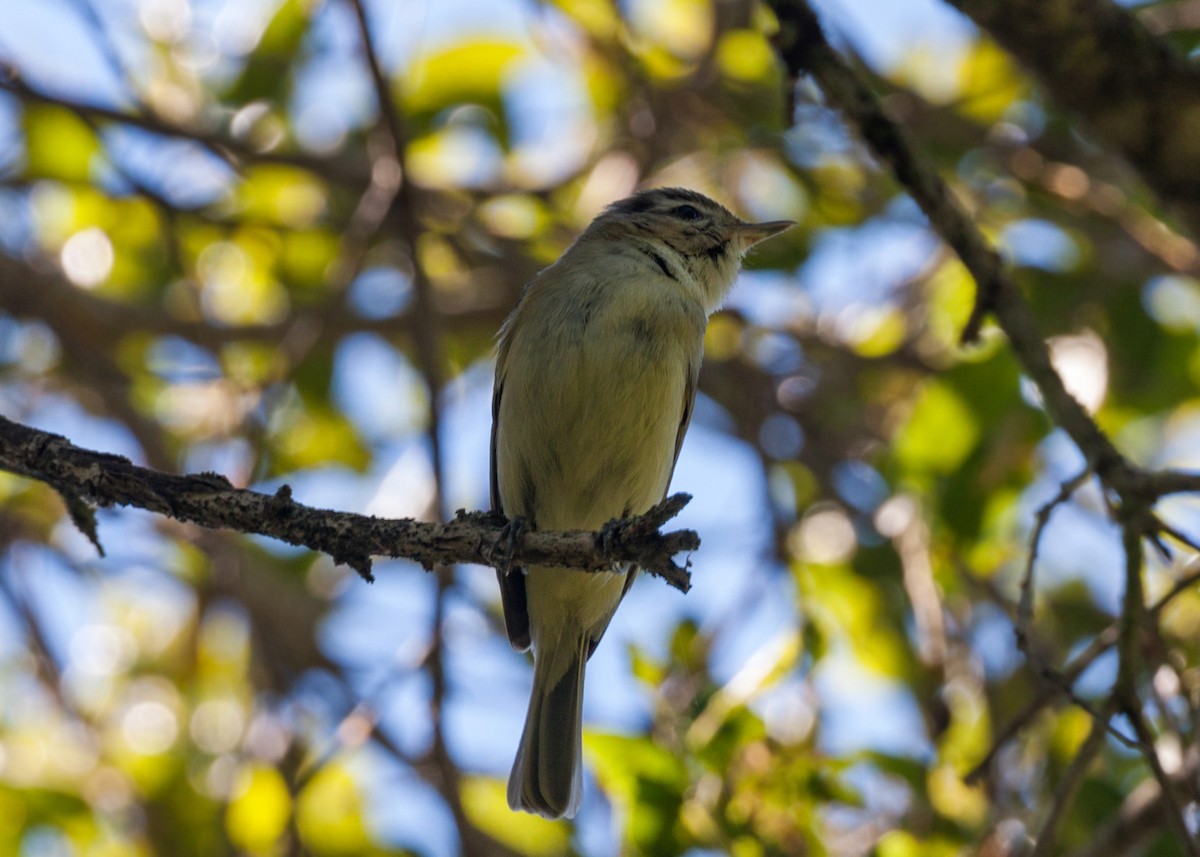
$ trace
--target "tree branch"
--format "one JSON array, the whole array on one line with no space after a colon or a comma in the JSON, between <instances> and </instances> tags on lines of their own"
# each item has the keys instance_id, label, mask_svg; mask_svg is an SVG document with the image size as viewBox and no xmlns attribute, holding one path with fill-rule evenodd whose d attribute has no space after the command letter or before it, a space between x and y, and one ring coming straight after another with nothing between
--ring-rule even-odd
<instances>
[{"instance_id":1,"label":"tree branch","mask_svg":"<svg viewBox=\"0 0 1200 857\"><path fill-rule=\"evenodd\" d=\"M1101 140L1130 162L1164 202L1171 203L1184 218L1194 235L1200 234L1200 138L1196 133L1196 116L1200 114L1200 69L1147 29L1133 12L1106 0L949 0L1036 74L1055 101L1082 116Z\"/></svg>"},{"instance_id":2,"label":"tree branch","mask_svg":"<svg viewBox=\"0 0 1200 857\"><path fill-rule=\"evenodd\" d=\"M772 4L780 21L777 47L793 75L812 74L832 104L852 121L875 153L890 169L926 215L933 229L954 249L977 283L976 303L962 336L965 343L976 339L985 314L994 314L1021 366L1040 391L1045 409L1053 421L1067 432L1086 457L1092 470L1106 483L1120 478L1131 468L1075 398L1071 396L1051 363L1049 352L1030 307L1006 273L995 251L991 248L933 167L920 157L900 127L886 115L874 94L827 42L817 18L805 0L775 0Z\"/></svg>"},{"instance_id":3,"label":"tree branch","mask_svg":"<svg viewBox=\"0 0 1200 857\"><path fill-rule=\"evenodd\" d=\"M338 563L349 565L367 580L372 580L371 557L407 558L430 568L440 563L475 563L503 569L507 564L553 566L590 572L609 571L616 563L633 563L685 593L691 587L687 561L681 568L672 559L675 554L696 550L701 542L695 531L658 532L691 499L685 494L674 494L642 516L622 520L602 542L594 532L576 530L556 532L522 531L510 547L504 517L491 513L461 511L448 523L392 519L312 508L294 501L286 484L274 495L234 487L224 476L212 473L173 475L135 465L123 457L84 449L62 437L19 424L0 416L0 468L44 482L61 492L101 506L132 506L209 528L261 535L328 554Z\"/></svg>"},{"instance_id":4,"label":"tree branch","mask_svg":"<svg viewBox=\"0 0 1200 857\"><path fill-rule=\"evenodd\" d=\"M1156 534L1153 505L1164 494L1194 489L1199 480L1192 474L1146 472L1123 456L1080 403L1069 393L1051 361L1049 350L1029 305L975 225L930 163L920 157L899 126L887 116L871 89L828 43L807 0L772 0L780 25L777 41L779 52L793 75L811 74L830 102L852 122L875 153L924 212L934 230L957 252L977 283L975 305L963 334L964 343L976 339L985 315L993 314L1022 370L1037 387L1049 419L1066 432L1085 457L1087 467L1111 493L1112 513L1122 530L1126 555L1126 595L1115 641L1120 653L1120 676L1107 704L1127 710L1138 732L1137 744L1165 794L1169 823L1191 853L1200 857L1189 835L1154 747L1149 726L1141 717L1136 691L1136 633L1144 616L1141 538ZM1056 503L1069 497L1075 486L1071 481L1039 515L1017 620L1019 638L1025 638L1032 607L1032 570L1039 536ZM1048 0L1043 8L1056 7L1060 19L1087 18L1077 12L1082 6L1109 6L1100 0L1071 0L1072 14L1064 11L1065 2ZM1060 686L1076 704L1089 711L1110 733L1127 741L1107 724L1107 718L1077 696L1069 683ZM1045 44L1037 53L1047 65L1058 62L1064 53L1061 44L1048 51ZM959 0L960 4L998 10L996 3L984 0ZM1056 807L1048 822L1049 839L1066 805ZM1191 97L1200 103L1200 77L1189 82ZM1021 17L1007 4L1003 19ZM1182 192L1185 197L1196 182L1191 175ZM1057 673L1039 666L1038 673L1053 678Z\"/></svg>"},{"instance_id":5,"label":"tree branch","mask_svg":"<svg viewBox=\"0 0 1200 857\"><path fill-rule=\"evenodd\" d=\"M975 307L962 335L965 343L975 340L984 317L990 312L1008 338L1012 350L1023 370L1036 385L1049 418L1066 432L1085 457L1091 470L1124 501L1146 507L1165 494L1200 490L1200 474L1172 471L1150 472L1141 470L1124 457L1067 389L1051 362L1049 351L1030 307L973 221L956 200L947 184L917 151L898 124L888 117L870 88L827 42L818 20L806 0L773 0L771 4L779 19L778 49L792 75L811 74L831 103L855 125L876 156L891 169L896 178L922 210L936 233L954 249L977 283Z\"/></svg>"}]
</instances>

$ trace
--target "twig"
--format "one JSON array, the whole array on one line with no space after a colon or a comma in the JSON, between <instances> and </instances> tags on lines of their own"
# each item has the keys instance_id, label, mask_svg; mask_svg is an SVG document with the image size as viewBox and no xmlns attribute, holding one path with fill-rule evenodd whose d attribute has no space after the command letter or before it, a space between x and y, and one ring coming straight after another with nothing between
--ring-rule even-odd
<instances>
[{"instance_id":1,"label":"twig","mask_svg":"<svg viewBox=\"0 0 1200 857\"><path fill-rule=\"evenodd\" d=\"M1144 556L1141 541L1141 529L1138 521L1126 520L1123 527L1123 546L1125 554L1125 585L1117 644L1118 656L1118 672L1115 690L1116 695L1130 703L1136 699L1137 668L1140 662L1138 645L1145 612L1145 606L1142 573Z\"/></svg>"},{"instance_id":2,"label":"twig","mask_svg":"<svg viewBox=\"0 0 1200 857\"><path fill-rule=\"evenodd\" d=\"M827 42L808 0L770 0L779 21L777 47L792 75L811 74L831 103L853 123L874 152L924 212L934 230L956 251L977 283L975 302L961 339L968 344L977 337L984 317L990 313L1006 336L1016 360L1039 391L1043 407L1052 422L1065 431L1084 456L1086 466L1120 502L1114 505L1124 532L1126 555L1126 597L1117 635L1120 652L1118 687L1127 690L1125 704L1132 700L1137 632L1143 617L1141 540L1151 516L1153 503L1166 493L1200 490L1200 477L1195 474L1147 473L1127 460L1069 391L1051 362L1049 350L1031 308L1004 270L999 259L930 164L919 156L898 125L886 115L873 92ZM1091 705L1075 695L1071 682L1057 682L1058 673L1043 670L1074 702L1098 717ZM1030 595L1022 610L1028 616ZM1110 734L1129 740L1110 728ZM995 3L984 4L995 13ZM1154 767L1158 758L1148 757Z\"/></svg>"},{"instance_id":3,"label":"twig","mask_svg":"<svg viewBox=\"0 0 1200 857\"><path fill-rule=\"evenodd\" d=\"M1055 686L1045 685L998 734L987 754L963 779L969 784L974 784L984 775L1001 749L1034 719L1041 710L1055 698L1058 687L1063 685L1072 686L1079 676L1101 656L1117 643L1120 625L1120 619L1093 637L1088 646L1077 655L1058 673L1059 679ZM1155 617L1178 596L1200 582L1200 563L1196 563L1196 570L1180 578L1148 611L1149 615Z\"/></svg>"},{"instance_id":4,"label":"twig","mask_svg":"<svg viewBox=\"0 0 1200 857\"><path fill-rule=\"evenodd\" d=\"M428 388L429 436L434 475L434 506L445 517L444 469L441 436L442 359L440 329L433 307L430 283L422 267L416 241L420 226L413 186L406 173L405 151L407 136L376 50L366 8L362 0L347 0L355 15L383 126L390 144L390 160L395 170L395 179L376 229L388 214L393 214L410 259L415 300L414 312L418 325L415 336L419 368ZM433 737L429 756L439 774L430 780L444 798L454 817L465 852L480 851L479 840L487 836L471 822L462 804L460 783L461 773L451 758L445 735L444 719L448 682L445 666L445 622L448 594L453 582L451 570L445 563L435 567L436 591L427 664L431 679L430 709Z\"/></svg>"},{"instance_id":5,"label":"twig","mask_svg":"<svg viewBox=\"0 0 1200 857\"><path fill-rule=\"evenodd\" d=\"M828 43L807 0L771 0L781 25L776 40L779 51L793 75L812 74L830 101L852 121L877 157L886 164L925 214L934 230L954 249L977 283L975 307L961 337L965 343L976 338L984 315L991 312L1007 336L1017 360L1038 389L1048 415L1079 447L1093 472L1121 494L1130 482L1133 469L1068 390L1050 361L1049 352L1032 311L971 218L966 214L940 176L917 152L899 126L887 116L872 91Z\"/></svg>"},{"instance_id":6,"label":"twig","mask_svg":"<svg viewBox=\"0 0 1200 857\"><path fill-rule=\"evenodd\" d=\"M1079 696L1074 690L1074 682L1078 675L1069 676L1049 666L1035 644L1033 633L1034 572L1044 530L1058 506L1068 501L1090 475L1090 471L1086 469L1075 476L1063 482L1056 496L1039 508L1035 516L1035 525L1031 535L1025 573L1022 580L1020 597L1015 624L1015 631L1018 647L1026 656L1036 676L1045 681L1093 718L1095 725L1105 730L1120 742L1132 748L1137 748L1137 743L1112 726L1109 714L1097 710L1093 704Z\"/></svg>"},{"instance_id":7,"label":"twig","mask_svg":"<svg viewBox=\"0 0 1200 857\"><path fill-rule=\"evenodd\" d=\"M1147 840L1160 834L1164 824L1164 800L1161 788L1157 782L1147 780L1130 792L1120 808L1107 823L1097 829L1089 844L1070 853L1070 857L1116 857L1127 854L1144 854L1143 845ZM1193 779L1200 768L1200 750L1193 745L1185 751L1182 766L1171 778L1172 782L1182 783Z\"/></svg>"},{"instance_id":8,"label":"twig","mask_svg":"<svg viewBox=\"0 0 1200 857\"><path fill-rule=\"evenodd\" d=\"M1175 784L1162 766L1154 745L1154 739L1135 696L1124 701L1124 709L1139 739L1143 755L1146 759L1161 790L1163 802L1168 823L1190 857L1200 857L1200 845L1189 831L1184 816L1183 808L1175 791Z\"/></svg>"},{"instance_id":9,"label":"twig","mask_svg":"<svg viewBox=\"0 0 1200 857\"><path fill-rule=\"evenodd\" d=\"M1038 673L1044 668L1044 660L1034 644L1032 633L1032 625L1034 609L1034 576L1042 536L1056 508L1069 500L1089 476L1091 471L1085 469L1074 477L1062 483L1058 492L1054 497L1038 509L1031 535L1025 570L1020 587L1020 595L1015 624L1015 631L1018 647L1031 662Z\"/></svg>"},{"instance_id":10,"label":"twig","mask_svg":"<svg viewBox=\"0 0 1200 857\"><path fill-rule=\"evenodd\" d=\"M1180 531L1156 517L1154 524L1154 528L1160 533L1184 545L1194 551L1200 552L1200 541Z\"/></svg>"},{"instance_id":11,"label":"twig","mask_svg":"<svg viewBox=\"0 0 1200 857\"><path fill-rule=\"evenodd\" d=\"M1055 790L1054 801L1036 838L1036 845L1030 857L1048 857L1053 853L1058 828L1066 812L1073 803L1088 768L1103 745L1106 729L1100 720L1094 720L1091 730L1083 745L1079 748ZM1111 708L1102 713L1106 719L1111 716Z\"/></svg>"}]
</instances>

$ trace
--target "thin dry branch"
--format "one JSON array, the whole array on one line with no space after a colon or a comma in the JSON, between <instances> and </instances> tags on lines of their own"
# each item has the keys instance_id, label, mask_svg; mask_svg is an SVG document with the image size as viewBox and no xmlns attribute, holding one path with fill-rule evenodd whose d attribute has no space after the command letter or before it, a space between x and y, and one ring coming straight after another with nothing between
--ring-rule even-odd
<instances>
[{"instance_id":1,"label":"thin dry branch","mask_svg":"<svg viewBox=\"0 0 1200 857\"><path fill-rule=\"evenodd\" d=\"M1056 508L1069 500L1091 474L1085 470L1070 479L1063 482L1055 496L1039 508L1035 516L1035 525L1031 533L1025 571L1021 584L1016 620L1016 634L1018 646L1039 673L1045 666L1042 655L1035 642L1033 632L1034 600L1034 578L1042 537Z\"/></svg>"},{"instance_id":2,"label":"thin dry branch","mask_svg":"<svg viewBox=\"0 0 1200 857\"><path fill-rule=\"evenodd\" d=\"M0 418L0 468L44 482L61 492L100 506L133 506L212 529L229 529L261 535L328 554L337 562L349 565L370 581L372 557L408 558L430 569L440 563L474 563L500 568L507 564L553 566L591 572L612 570L614 563L633 563L685 593L691 585L687 565L675 565L674 554L696 550L701 542L694 531L658 532L691 498L682 493L671 496L642 516L622 520L601 540L596 533L579 530L556 532L521 531L510 546L503 517L490 513L461 511L448 523L392 519L318 509L295 502L286 484L274 495L234 487L224 476L212 473L174 475L135 465L126 458L80 448L62 437Z\"/></svg>"},{"instance_id":3,"label":"thin dry branch","mask_svg":"<svg viewBox=\"0 0 1200 857\"><path fill-rule=\"evenodd\" d=\"M380 128L386 135L388 154L376 162L392 163L396 180L375 228L381 227L390 215L411 262L415 304L417 363L428 390L428 435L434 472L434 506L442 517L446 516L444 485L445 463L441 438L442 351L440 325L432 306L432 290L416 244L420 229L413 184L408 177L406 158L407 135L390 84L379 57L367 9L361 0L347 0L358 25L363 53L378 103ZM431 681L430 708L433 737L429 754L437 773L428 779L442 795L454 817L466 852L481 851L489 839L470 819L461 798L461 773L451 758L445 734L445 704L449 686L445 658L445 627L448 594L454 580L449 565L442 563L434 569L437 585L427 664Z\"/></svg>"},{"instance_id":4,"label":"thin dry branch","mask_svg":"<svg viewBox=\"0 0 1200 857\"><path fill-rule=\"evenodd\" d=\"M370 166L351 156L326 157L298 151L266 150L255 149L228 133L203 126L184 126L155 115L129 112L101 105L84 102L40 89L22 79L15 68L0 63L0 90L7 91L25 104L41 104L60 107L91 123L111 123L139 129L163 137L194 142L209 150L235 168L244 162L265 162L297 167L311 172L331 182L359 187L365 187L370 181Z\"/></svg>"}]
</instances>

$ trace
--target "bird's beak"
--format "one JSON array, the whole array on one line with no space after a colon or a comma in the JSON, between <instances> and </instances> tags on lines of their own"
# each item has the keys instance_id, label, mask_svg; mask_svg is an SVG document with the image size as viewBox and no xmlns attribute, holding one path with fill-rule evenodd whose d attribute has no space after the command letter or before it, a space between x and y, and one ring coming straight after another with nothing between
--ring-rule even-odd
<instances>
[{"instance_id":1,"label":"bird's beak","mask_svg":"<svg viewBox=\"0 0 1200 857\"><path fill-rule=\"evenodd\" d=\"M742 251L796 224L792 221L783 220L760 223L743 223L735 227L735 235Z\"/></svg>"}]
</instances>

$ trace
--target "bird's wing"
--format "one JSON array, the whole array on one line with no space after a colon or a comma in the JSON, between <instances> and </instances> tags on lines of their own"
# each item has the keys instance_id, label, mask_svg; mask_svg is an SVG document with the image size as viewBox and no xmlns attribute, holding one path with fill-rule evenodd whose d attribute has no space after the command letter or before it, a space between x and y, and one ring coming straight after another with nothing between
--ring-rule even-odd
<instances>
[{"instance_id":1,"label":"bird's wing","mask_svg":"<svg viewBox=\"0 0 1200 857\"><path fill-rule=\"evenodd\" d=\"M669 490L670 484L683 442L691 421L696 397L701 356L697 354L688 364L685 385L682 411L674 448L672 464L663 493L664 499Z\"/></svg>"},{"instance_id":2,"label":"bird's wing","mask_svg":"<svg viewBox=\"0 0 1200 857\"><path fill-rule=\"evenodd\" d=\"M531 644L530 626L525 581L525 568L511 567L507 574L497 569L506 629L511 644L515 650L524 652L529 649ZM507 514L504 510L499 488L497 458L497 446L500 406L503 393L503 381L499 364L492 405L492 424L490 444L490 490L492 510Z\"/></svg>"},{"instance_id":3,"label":"bird's wing","mask_svg":"<svg viewBox=\"0 0 1200 857\"><path fill-rule=\"evenodd\" d=\"M663 492L664 499L668 491L683 441L689 427L693 412L698 382L699 369L701 359L699 355L690 361L687 367L681 415L676 437L671 468ZM625 596L637 575L638 568L634 567L629 570L622 592L621 601ZM598 637L592 644L592 652L599 641Z\"/></svg>"}]
</instances>

